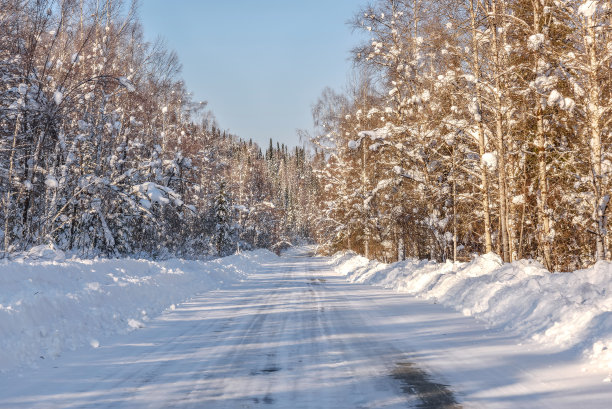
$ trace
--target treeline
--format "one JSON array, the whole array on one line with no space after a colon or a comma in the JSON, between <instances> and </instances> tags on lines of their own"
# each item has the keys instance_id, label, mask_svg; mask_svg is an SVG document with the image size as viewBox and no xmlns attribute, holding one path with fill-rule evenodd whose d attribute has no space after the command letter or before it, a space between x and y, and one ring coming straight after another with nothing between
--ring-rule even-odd
<instances>
[{"instance_id":1,"label":"treeline","mask_svg":"<svg viewBox=\"0 0 612 409\"><path fill-rule=\"evenodd\" d=\"M371 38L352 51L359 73L345 93L326 90L312 112L321 134L312 140L317 148L314 165L323 190L316 233L326 250L352 249L370 257L389 261L411 256L441 260L469 258L472 253L496 252L507 261L528 258L538 259L551 270L572 270L610 257L609 205L612 167L611 127L612 117L612 6L609 1L583 0L378 0L355 15L352 26Z\"/></svg>"},{"instance_id":2,"label":"treeline","mask_svg":"<svg viewBox=\"0 0 612 409\"><path fill-rule=\"evenodd\" d=\"M264 155L257 145L220 130L205 103L194 102L179 77L179 59L159 42L145 42L134 4L116 0L0 0L0 219L1 255L48 243L86 256L105 255L109 256L128 255L197 257L210 254L228 254L239 249L271 247L309 235L310 225L304 209L314 205L315 180L303 149L288 150L285 146L270 147Z\"/></svg>"}]
</instances>

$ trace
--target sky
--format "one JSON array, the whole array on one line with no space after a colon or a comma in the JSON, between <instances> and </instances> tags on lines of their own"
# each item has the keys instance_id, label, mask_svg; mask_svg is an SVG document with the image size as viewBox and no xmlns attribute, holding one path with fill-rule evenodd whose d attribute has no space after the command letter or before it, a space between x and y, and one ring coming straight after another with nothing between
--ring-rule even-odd
<instances>
[{"instance_id":1,"label":"sky","mask_svg":"<svg viewBox=\"0 0 612 409\"><path fill-rule=\"evenodd\" d=\"M295 129L312 130L311 108L326 85L341 91L352 68L349 50L358 44L359 37L347 23L360 9L365 2L358 0L142 0L139 10L146 38L152 41L159 36L165 40L168 48L177 52L183 67L182 76L195 101L206 100L220 127L247 140L251 138L261 146L267 146L270 137L291 147L301 145Z\"/></svg>"}]
</instances>

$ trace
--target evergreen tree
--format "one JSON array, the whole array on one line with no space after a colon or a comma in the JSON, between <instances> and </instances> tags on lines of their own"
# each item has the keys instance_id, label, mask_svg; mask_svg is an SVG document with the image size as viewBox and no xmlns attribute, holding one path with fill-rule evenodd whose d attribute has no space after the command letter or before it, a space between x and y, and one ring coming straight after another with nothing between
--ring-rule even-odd
<instances>
[{"instance_id":1,"label":"evergreen tree","mask_svg":"<svg viewBox=\"0 0 612 409\"><path fill-rule=\"evenodd\" d=\"M214 242L217 254L221 256L225 256L233 252L233 248L232 235L231 216L227 191L226 190L226 182L222 180L219 182L214 204L215 230Z\"/></svg>"}]
</instances>

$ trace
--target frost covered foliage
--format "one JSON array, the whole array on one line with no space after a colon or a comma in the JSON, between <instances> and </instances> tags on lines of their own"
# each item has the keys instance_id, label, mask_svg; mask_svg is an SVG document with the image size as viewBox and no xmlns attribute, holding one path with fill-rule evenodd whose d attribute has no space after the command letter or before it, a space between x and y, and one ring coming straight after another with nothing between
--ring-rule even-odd
<instances>
[{"instance_id":1,"label":"frost covered foliage","mask_svg":"<svg viewBox=\"0 0 612 409\"><path fill-rule=\"evenodd\" d=\"M498 253L504 261L535 258L552 271L574 270L611 257L610 198L612 191L612 31L610 25L610 2L593 0L541 1L508 0L420 1L377 0L354 16L353 25L369 38L353 50L354 60L362 69L348 92L340 95L325 89L313 112L319 134L313 141L319 151L314 166L321 185L317 233L325 252L348 249L378 260L402 260L406 256L440 260L469 258L472 253Z\"/></svg>"},{"instance_id":2,"label":"frost covered foliage","mask_svg":"<svg viewBox=\"0 0 612 409\"><path fill-rule=\"evenodd\" d=\"M0 0L0 248L4 256L45 242L83 256L137 254L165 257L172 254L191 257L209 254L214 250L215 225L214 202L217 181L228 180L228 209L240 224L234 241L242 240L245 248L272 246L300 227L303 234L310 228L290 223L290 216L308 184L308 167L304 165L290 175L267 172L270 163L258 147L219 130L205 103L194 102L178 76L180 65L175 54L167 50L159 43L145 43L134 5L120 0L74 2ZM284 147L283 158L287 169L304 155L302 151L288 153ZM265 218L257 209L262 202L274 203L277 213ZM286 206L285 192L276 190L282 186L291 196Z\"/></svg>"}]
</instances>

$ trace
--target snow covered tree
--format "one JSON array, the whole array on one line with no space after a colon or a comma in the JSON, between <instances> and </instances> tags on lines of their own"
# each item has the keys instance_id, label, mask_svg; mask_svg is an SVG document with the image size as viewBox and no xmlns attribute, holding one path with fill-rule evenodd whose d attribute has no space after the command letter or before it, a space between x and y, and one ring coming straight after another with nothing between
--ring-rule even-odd
<instances>
[{"instance_id":1,"label":"snow covered tree","mask_svg":"<svg viewBox=\"0 0 612 409\"><path fill-rule=\"evenodd\" d=\"M216 195L214 204L215 236L214 241L217 254L223 256L230 254L233 250L231 216L229 200L225 180L218 183L218 190Z\"/></svg>"},{"instance_id":2,"label":"snow covered tree","mask_svg":"<svg viewBox=\"0 0 612 409\"><path fill-rule=\"evenodd\" d=\"M313 163L322 186L320 204L328 228L319 230L330 249L349 248L382 260L389 260L389 247L416 257L464 259L474 252L497 251L506 262L526 257L537 258L551 270L574 269L599 259L609 258L610 142L610 4L604 1L482 0L409 1L377 0L357 14L351 23L372 38L352 50L356 60L374 80L373 94L378 95L365 110L357 108L359 99L350 92L335 97L347 109L336 121L321 121L327 128L313 141L319 150ZM347 239L360 229L367 234L357 236L360 246ZM364 123L363 118L378 117L380 123Z\"/></svg>"},{"instance_id":3,"label":"snow covered tree","mask_svg":"<svg viewBox=\"0 0 612 409\"><path fill-rule=\"evenodd\" d=\"M176 54L167 50L161 42L147 43L135 12L135 2L116 0L92 0L55 2L51 0L4 0L0 8L0 75L4 87L0 92L0 235L3 255L46 242L87 256L141 254L157 257L176 255L195 257L205 256L215 236L213 217L216 182L226 178L228 196L239 198L240 204L250 209L263 202L282 202L281 193L273 191L273 185L285 192L287 206L277 208L279 213L261 225L252 217L253 227L258 231L272 231L272 242L283 231L292 233L298 226L293 220L305 220L300 234L308 235L310 218L296 215L298 199L309 196L309 185L299 181L309 166L300 166L299 172L291 169L291 157L285 148L280 169L283 186L278 185L278 173L256 175L254 168L266 168L260 149L254 144L247 145L236 136L220 131L205 103L194 101L178 76L180 67Z\"/></svg>"},{"instance_id":4,"label":"snow covered tree","mask_svg":"<svg viewBox=\"0 0 612 409\"><path fill-rule=\"evenodd\" d=\"M576 115L586 126L578 130L584 153L582 157L584 165L583 181L588 181L591 193L586 199L591 209L590 231L594 236L596 244L596 260L603 260L607 258L608 236L607 220L612 184L612 156L610 148L610 130L612 111L612 78L610 74L612 69L612 39L610 19L611 6L609 2L590 0L570 3L565 11L572 19L573 48L561 57L569 69L573 85L573 93L577 106L574 110ZM571 99L562 97L558 92L548 97L552 102L562 106L567 105Z\"/></svg>"}]
</instances>

